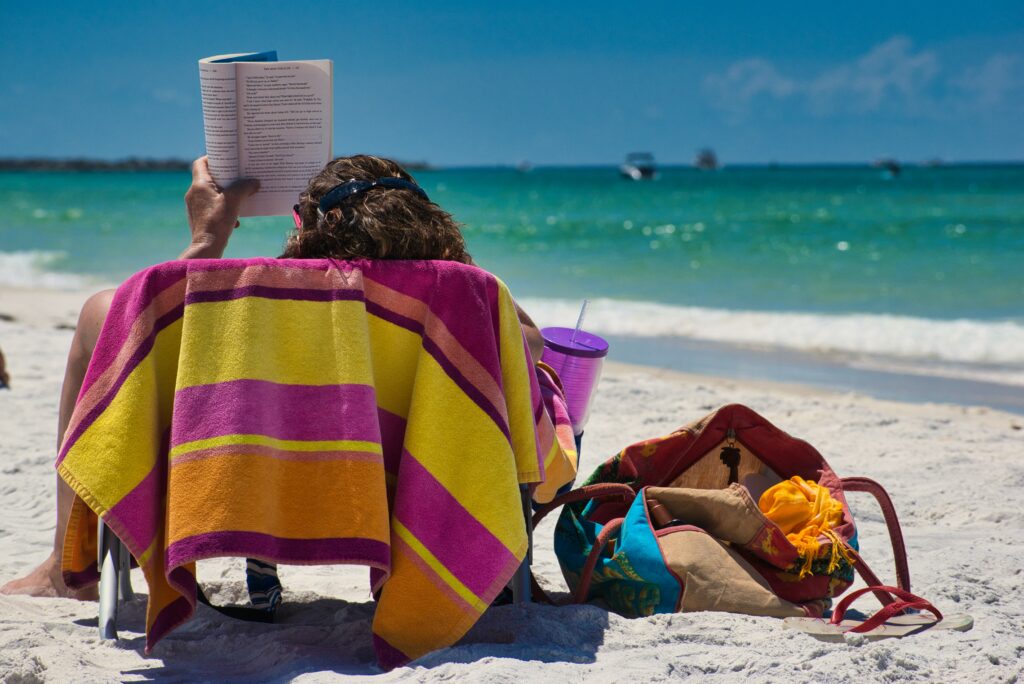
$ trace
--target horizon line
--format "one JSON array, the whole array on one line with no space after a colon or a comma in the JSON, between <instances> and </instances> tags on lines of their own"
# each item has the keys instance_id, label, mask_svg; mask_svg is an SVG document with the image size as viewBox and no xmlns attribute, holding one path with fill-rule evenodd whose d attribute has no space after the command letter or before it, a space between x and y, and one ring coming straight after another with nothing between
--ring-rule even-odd
<instances>
[{"instance_id":1,"label":"horizon line","mask_svg":"<svg viewBox=\"0 0 1024 684\"><path fill-rule=\"evenodd\" d=\"M46 156L0 156L0 171L15 171L48 170L46 166L70 165L77 168L52 170L133 170L125 167L137 166L139 170L165 170L169 171L188 170L194 160L178 157L140 156L134 155L118 157ZM928 167L973 166L1015 166L1024 165L1024 159L945 159L937 157L905 160L889 156L872 159L850 160L783 161L778 160L758 161L741 161L720 164L719 168L780 167L869 167L883 161L893 161L902 166ZM422 160L395 160L401 165L414 170L517 169L525 164L529 170L569 168L618 168L621 161L595 162L532 163L528 161L518 162L492 162L437 164ZM692 161L669 161L656 163L659 168L697 168ZM39 169L32 169L32 165L39 165Z\"/></svg>"}]
</instances>

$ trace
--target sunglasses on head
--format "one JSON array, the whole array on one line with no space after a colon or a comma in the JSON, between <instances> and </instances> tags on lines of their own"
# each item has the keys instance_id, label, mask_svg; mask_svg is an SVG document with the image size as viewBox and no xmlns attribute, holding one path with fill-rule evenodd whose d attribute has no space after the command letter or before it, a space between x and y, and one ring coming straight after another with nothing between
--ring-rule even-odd
<instances>
[{"instance_id":1,"label":"sunglasses on head","mask_svg":"<svg viewBox=\"0 0 1024 684\"><path fill-rule=\"evenodd\" d=\"M373 181L351 180L336 186L322 197L318 205L318 213L323 214L338 206L347 199L375 187L410 190L429 202L429 198L423 189L413 182L398 177L383 177ZM297 203L293 208L293 218L296 229L301 228L302 222Z\"/></svg>"}]
</instances>

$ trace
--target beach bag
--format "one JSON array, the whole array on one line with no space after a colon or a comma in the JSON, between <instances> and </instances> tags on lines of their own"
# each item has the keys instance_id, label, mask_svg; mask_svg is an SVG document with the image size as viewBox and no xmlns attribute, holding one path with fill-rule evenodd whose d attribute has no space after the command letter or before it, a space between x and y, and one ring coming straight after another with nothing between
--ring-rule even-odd
<instances>
[{"instance_id":1,"label":"beach bag","mask_svg":"<svg viewBox=\"0 0 1024 684\"><path fill-rule=\"evenodd\" d=\"M550 512L564 505L555 530L555 552L575 603L601 599L611 610L628 617L674 612L710 610L781 617L820 617L834 598L850 587L856 569L890 613L910 605L901 595L911 590L904 544L893 505L882 487L867 478L839 478L813 446L784 432L744 405L728 405L670 434L631 445L598 467L580 488L560 496L536 512L535 525ZM885 588L859 555L856 527L845 498L847 492L871 492L879 501L890 533L896 564L898 588ZM761 492L774 486L794 492L818 490L818 500L832 505L833 521L822 534L795 542L757 504ZM535 581L533 590L538 601L548 600Z\"/></svg>"}]
</instances>

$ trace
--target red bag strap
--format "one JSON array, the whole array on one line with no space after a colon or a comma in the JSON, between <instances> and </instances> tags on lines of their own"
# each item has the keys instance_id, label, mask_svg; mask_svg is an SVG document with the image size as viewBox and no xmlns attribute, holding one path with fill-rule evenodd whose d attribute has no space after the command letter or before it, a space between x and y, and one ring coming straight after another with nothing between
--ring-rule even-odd
<instances>
[{"instance_id":1,"label":"red bag strap","mask_svg":"<svg viewBox=\"0 0 1024 684\"><path fill-rule=\"evenodd\" d=\"M581 487L556 497L550 502L543 505L535 511L533 518L534 528L549 513L566 504L597 499L621 498L625 503L631 503L637 494L629 485L622 483L601 483Z\"/></svg>"},{"instance_id":2,"label":"red bag strap","mask_svg":"<svg viewBox=\"0 0 1024 684\"><path fill-rule=\"evenodd\" d=\"M581 604L586 602L594 570L598 559L611 536L619 531L625 518L616 518L605 524L596 539L581 572L580 581L573 598L574 603Z\"/></svg>"},{"instance_id":3,"label":"red bag strap","mask_svg":"<svg viewBox=\"0 0 1024 684\"><path fill-rule=\"evenodd\" d=\"M882 511L892 544L898 588L904 592L909 592L911 587L909 570L905 544L896 512L890 497L881 485L870 479L862 477L849 477L839 479L843 492L870 492L876 499ZM879 587L883 585L858 554L855 565L868 586ZM888 601L881 599L881 590L876 590L876 594L884 604L891 603L892 599Z\"/></svg>"},{"instance_id":4,"label":"red bag strap","mask_svg":"<svg viewBox=\"0 0 1024 684\"><path fill-rule=\"evenodd\" d=\"M637 494L629 485L622 483L601 483L581 487L556 497L535 511L532 524L535 528L547 514L566 504L597 499L607 499L620 498L627 503L632 503ZM585 602L594 569L598 558L612 533L621 528L622 518L610 521L602 528L588 556L581 574L581 580L572 602L580 603ZM531 592L535 601L553 605L555 603L540 586L531 570Z\"/></svg>"},{"instance_id":5,"label":"red bag strap","mask_svg":"<svg viewBox=\"0 0 1024 684\"><path fill-rule=\"evenodd\" d=\"M886 606L897 601L895 597L885 592L881 587L885 586L863 559L858 552L848 545L846 545L847 552L853 557L854 562L853 566L868 587L876 587L873 590L880 603L884 606Z\"/></svg>"},{"instance_id":6,"label":"red bag strap","mask_svg":"<svg viewBox=\"0 0 1024 684\"><path fill-rule=\"evenodd\" d=\"M875 585L862 588L851 593L845 597L838 603L833 611L830 623L836 625L841 623L849 606L858 598L868 592L883 593L896 597L892 602L882 608L861 624L846 631L856 633L869 632L894 616L912 609L917 610L926 610L932 613L938 622L943 619L941 612L925 599L899 588L885 585Z\"/></svg>"}]
</instances>

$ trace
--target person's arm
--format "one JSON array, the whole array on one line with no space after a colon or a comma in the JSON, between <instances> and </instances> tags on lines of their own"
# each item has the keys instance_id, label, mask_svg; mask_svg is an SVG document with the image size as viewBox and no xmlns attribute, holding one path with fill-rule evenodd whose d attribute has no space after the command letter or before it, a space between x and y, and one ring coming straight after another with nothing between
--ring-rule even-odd
<instances>
[{"instance_id":1,"label":"person's arm","mask_svg":"<svg viewBox=\"0 0 1024 684\"><path fill-rule=\"evenodd\" d=\"M518 317L528 344L534 365L540 361L544 346L543 338L539 330L534 322L526 312L517 303L515 304Z\"/></svg>"},{"instance_id":2,"label":"person's arm","mask_svg":"<svg viewBox=\"0 0 1024 684\"><path fill-rule=\"evenodd\" d=\"M191 234L191 244L180 254L179 259L220 258L223 254L234 228L238 226L238 217L240 205L243 199L255 193L259 188L259 181L255 179L238 179L226 188L219 187L210 174L207 156L202 156L192 164L192 184L184 196Z\"/></svg>"}]
</instances>

